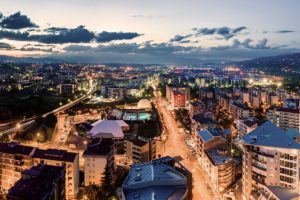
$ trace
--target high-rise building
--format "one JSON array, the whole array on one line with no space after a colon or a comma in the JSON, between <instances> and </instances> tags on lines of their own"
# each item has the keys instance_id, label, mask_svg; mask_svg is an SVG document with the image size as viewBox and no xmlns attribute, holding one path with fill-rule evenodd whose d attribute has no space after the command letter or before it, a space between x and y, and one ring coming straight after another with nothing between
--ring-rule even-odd
<instances>
[{"instance_id":1,"label":"high-rise building","mask_svg":"<svg viewBox=\"0 0 300 200\"><path fill-rule=\"evenodd\" d=\"M270 121L268 121L243 137L243 142L244 153L243 157L242 184L243 198L244 200L259 199L274 199L278 200L285 199L299 199L300 189L299 171L300 169L299 157L300 153L300 145L290 137L285 132Z\"/></svg>"}]
</instances>

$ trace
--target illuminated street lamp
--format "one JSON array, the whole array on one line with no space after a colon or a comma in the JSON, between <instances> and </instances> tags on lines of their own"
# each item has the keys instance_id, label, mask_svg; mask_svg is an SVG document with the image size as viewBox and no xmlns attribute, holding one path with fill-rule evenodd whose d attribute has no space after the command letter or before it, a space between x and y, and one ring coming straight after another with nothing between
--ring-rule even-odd
<instances>
[{"instance_id":1,"label":"illuminated street lamp","mask_svg":"<svg viewBox=\"0 0 300 200\"><path fill-rule=\"evenodd\" d=\"M19 123L17 123L16 126L17 129L20 129L21 128L21 124Z\"/></svg>"}]
</instances>

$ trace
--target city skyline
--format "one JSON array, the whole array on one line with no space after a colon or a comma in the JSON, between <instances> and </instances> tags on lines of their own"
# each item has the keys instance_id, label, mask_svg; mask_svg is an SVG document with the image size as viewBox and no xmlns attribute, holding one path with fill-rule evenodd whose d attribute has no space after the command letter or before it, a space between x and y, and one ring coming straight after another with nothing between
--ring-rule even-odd
<instances>
[{"instance_id":1,"label":"city skyline","mask_svg":"<svg viewBox=\"0 0 300 200\"><path fill-rule=\"evenodd\" d=\"M235 1L220 2L214 1L162 1L143 2L135 1L116 1L112 2L96 1L83 2L79 1L72 1L72 7L68 1L35 2L29 1L12 1L8 2L0 1L2 6L0 12L0 55L44 57L59 58L67 61L104 63L108 62L131 63L184 64L198 64L202 62L216 62L241 60L259 57L299 52L300 43L298 33L297 21L300 17L298 12L300 5L295 1L284 2L280 1L266 1L262 2L254 1L249 2Z\"/></svg>"}]
</instances>

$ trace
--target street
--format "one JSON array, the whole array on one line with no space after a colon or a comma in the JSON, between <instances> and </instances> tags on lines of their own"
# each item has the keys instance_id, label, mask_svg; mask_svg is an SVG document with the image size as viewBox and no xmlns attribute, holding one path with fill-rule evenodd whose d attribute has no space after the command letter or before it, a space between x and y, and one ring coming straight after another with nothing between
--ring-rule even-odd
<instances>
[{"instance_id":1,"label":"street","mask_svg":"<svg viewBox=\"0 0 300 200\"><path fill-rule=\"evenodd\" d=\"M193 199L198 200L202 199L209 200L214 199L211 191L208 186L208 182L202 170L199 165L197 160L194 158L189 149L185 144L184 140L187 137L185 133L180 131L177 124L170 111L167 110L163 103L163 101L157 93L155 102L158 110L163 118L163 122L165 126L167 134L166 135L167 139L164 145L165 151L164 155L174 157L179 161L188 169L192 172L193 180Z\"/></svg>"}]
</instances>

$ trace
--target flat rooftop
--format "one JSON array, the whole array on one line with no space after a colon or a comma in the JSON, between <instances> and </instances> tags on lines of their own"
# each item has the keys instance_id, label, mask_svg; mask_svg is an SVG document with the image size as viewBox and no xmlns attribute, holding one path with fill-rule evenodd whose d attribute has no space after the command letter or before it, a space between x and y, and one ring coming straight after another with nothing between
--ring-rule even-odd
<instances>
[{"instance_id":1,"label":"flat rooftop","mask_svg":"<svg viewBox=\"0 0 300 200\"><path fill-rule=\"evenodd\" d=\"M77 153L69 152L65 150L53 149L49 149L45 150L41 149L36 149L35 153L33 154L33 158L37 158L49 160L54 160L68 162L74 162L75 159L77 155Z\"/></svg>"},{"instance_id":2,"label":"flat rooftop","mask_svg":"<svg viewBox=\"0 0 300 200\"><path fill-rule=\"evenodd\" d=\"M92 141L87 147L83 154L83 156L89 156L93 155L98 156L106 156L112 151L114 142L112 138L100 138L98 139L93 139Z\"/></svg>"}]
</instances>

